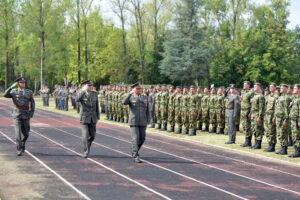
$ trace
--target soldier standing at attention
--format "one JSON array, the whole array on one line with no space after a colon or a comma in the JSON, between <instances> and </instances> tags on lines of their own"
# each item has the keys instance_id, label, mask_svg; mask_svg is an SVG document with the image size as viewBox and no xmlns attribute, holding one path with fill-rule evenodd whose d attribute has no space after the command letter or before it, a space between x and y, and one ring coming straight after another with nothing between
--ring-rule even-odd
<instances>
[{"instance_id":1,"label":"soldier standing at attention","mask_svg":"<svg viewBox=\"0 0 300 200\"><path fill-rule=\"evenodd\" d=\"M290 113L291 126L292 134L294 145L295 150L294 154L289 155L290 158L293 158L300 157L300 86L299 84L295 84L294 86L293 93L295 95L293 100L291 104L290 105L291 108Z\"/></svg>"},{"instance_id":2,"label":"soldier standing at attention","mask_svg":"<svg viewBox=\"0 0 300 200\"><path fill-rule=\"evenodd\" d=\"M181 88L182 87L178 86L176 88L175 94L176 94L174 102L175 106L175 120L178 127L178 129L175 133L175 134L179 134L182 133L182 118L181 101L182 99Z\"/></svg>"},{"instance_id":3,"label":"soldier standing at attention","mask_svg":"<svg viewBox=\"0 0 300 200\"><path fill-rule=\"evenodd\" d=\"M209 104L208 98L209 100L209 89L206 87L204 90L204 95L201 102L202 108L202 112L203 122L205 125L205 127L204 132L208 132L209 130L209 106L208 102Z\"/></svg>"},{"instance_id":4,"label":"soldier standing at attention","mask_svg":"<svg viewBox=\"0 0 300 200\"><path fill-rule=\"evenodd\" d=\"M129 117L129 109L128 105L123 105L123 104L122 102L123 107L124 121L126 123L128 123ZM128 87L124 87L123 92L122 100L123 99L128 95Z\"/></svg>"},{"instance_id":5,"label":"soldier standing at attention","mask_svg":"<svg viewBox=\"0 0 300 200\"><path fill-rule=\"evenodd\" d=\"M107 91L106 89L104 101L105 109L106 120L109 120L109 95L111 88L111 86L107 86Z\"/></svg>"},{"instance_id":6,"label":"soldier standing at attention","mask_svg":"<svg viewBox=\"0 0 300 200\"><path fill-rule=\"evenodd\" d=\"M290 121L289 120L288 129L288 135L289 133L288 140L288 146L293 146L292 133ZM290 102L292 102L294 98L293 91L293 86L291 85L288 86L288 90L287 92Z\"/></svg>"},{"instance_id":7,"label":"soldier standing at attention","mask_svg":"<svg viewBox=\"0 0 300 200\"><path fill-rule=\"evenodd\" d=\"M168 100L169 94L167 89L167 85L165 83L162 87L162 90L160 98L160 107L161 119L160 124L162 124L163 125L160 130L166 131L167 130L168 114Z\"/></svg>"},{"instance_id":8,"label":"soldier standing at attention","mask_svg":"<svg viewBox=\"0 0 300 200\"><path fill-rule=\"evenodd\" d=\"M101 113L105 113L105 105L104 103L105 99L105 95L106 91L105 87L101 85L100 87L99 96L99 100Z\"/></svg>"},{"instance_id":9,"label":"soldier standing at attention","mask_svg":"<svg viewBox=\"0 0 300 200\"><path fill-rule=\"evenodd\" d=\"M15 130L15 134L17 146L17 156L21 156L24 151L25 153L25 148L26 140L28 139L30 128L30 118L32 118L34 114L35 108L35 102L34 100L32 91L28 89L25 89L25 80L23 77L19 77L21 78L16 79L14 84L4 92L4 97L8 98L12 98L15 107L13 110L12 115L14 119ZM18 88L16 89L12 89L16 86L18 86Z\"/></svg>"},{"instance_id":10,"label":"soldier standing at attention","mask_svg":"<svg viewBox=\"0 0 300 200\"><path fill-rule=\"evenodd\" d=\"M274 113L275 111L275 104L278 98L278 95L275 93L276 89L276 85L275 83L271 83L269 86L270 93L267 98L265 96L265 104L266 110L265 108L264 124L264 128L268 142L269 145L267 149L263 150L266 152L273 152L275 151L276 139L276 125Z\"/></svg>"},{"instance_id":11,"label":"soldier standing at attention","mask_svg":"<svg viewBox=\"0 0 300 200\"><path fill-rule=\"evenodd\" d=\"M243 86L243 94L241 97L241 113L240 118L243 129L243 130L245 133L245 143L240 145L240 146L245 147L250 147L252 146L251 142L252 138L251 127L251 119L248 117L250 113L251 109L251 99L253 96L253 94L250 88L250 82L248 81L244 81Z\"/></svg>"},{"instance_id":12,"label":"soldier standing at attention","mask_svg":"<svg viewBox=\"0 0 300 200\"><path fill-rule=\"evenodd\" d=\"M132 85L133 90L123 99L122 103L125 105L129 105L130 110L129 121L129 125L131 130L132 144L132 154L135 163L141 163L141 161L139 157L139 151L141 148L145 140L146 134L146 128L150 121L148 98L147 96L141 95L142 91L141 87L139 83L135 83L137 84Z\"/></svg>"},{"instance_id":13,"label":"soldier standing at attention","mask_svg":"<svg viewBox=\"0 0 300 200\"><path fill-rule=\"evenodd\" d=\"M217 123L219 130L220 131L216 133L219 134L224 134L225 122L225 110L224 93L224 87L220 87L218 90L217 95L216 114L217 112Z\"/></svg>"},{"instance_id":14,"label":"soldier standing at attention","mask_svg":"<svg viewBox=\"0 0 300 200\"><path fill-rule=\"evenodd\" d=\"M82 90L78 95L76 98L76 102L80 102L81 103L80 110L80 122L82 126L82 139L83 143L84 151L83 157L86 158L88 157L93 140L94 141L96 133L96 126L97 122L100 118L100 116L98 98L97 92L91 90L93 86L92 81L88 80L83 82L82 83Z\"/></svg>"},{"instance_id":15,"label":"soldier standing at attention","mask_svg":"<svg viewBox=\"0 0 300 200\"><path fill-rule=\"evenodd\" d=\"M169 90L168 103L168 121L171 127L169 128L171 129L167 131L169 132L174 132L175 126L175 97L176 95L174 91L174 86L170 86Z\"/></svg>"},{"instance_id":16,"label":"soldier standing at attention","mask_svg":"<svg viewBox=\"0 0 300 200\"><path fill-rule=\"evenodd\" d=\"M189 134L189 129L190 125L189 121L190 109L189 110L190 106L190 101L189 103L190 95L188 93L188 87L184 87L183 92L183 94L181 100L182 100L181 103L182 119L183 124L185 128L185 132L184 130L183 134Z\"/></svg>"},{"instance_id":17,"label":"soldier standing at attention","mask_svg":"<svg viewBox=\"0 0 300 200\"><path fill-rule=\"evenodd\" d=\"M251 120L251 129L252 133L255 137L255 144L253 147L249 147L249 148L256 149L261 149L261 144L264 132L264 128L263 124L265 105L265 100L263 95L261 91L261 84L259 83L255 83L254 86L254 95L252 99L251 100L251 114L250 112L249 117Z\"/></svg>"},{"instance_id":18,"label":"soldier standing at attention","mask_svg":"<svg viewBox=\"0 0 300 200\"><path fill-rule=\"evenodd\" d=\"M190 93L189 110L190 114L189 116L190 128L192 129L189 135L190 136L196 136L197 124L198 111L197 108L198 96L195 92L195 88L196 87L192 86L190 88Z\"/></svg>"},{"instance_id":19,"label":"soldier standing at attention","mask_svg":"<svg viewBox=\"0 0 300 200\"><path fill-rule=\"evenodd\" d=\"M202 89L199 87L198 87L196 92L197 92L198 99L197 102L197 113L198 111L197 121L198 127L197 125L197 130L200 130L201 132L202 128L203 121L202 116L202 112L201 103L203 95L202 93Z\"/></svg>"},{"instance_id":20,"label":"soldier standing at attention","mask_svg":"<svg viewBox=\"0 0 300 200\"><path fill-rule=\"evenodd\" d=\"M155 116L156 122L158 125L156 129L161 129L161 113L160 108L161 90L160 92L161 87L162 86L158 85L156 87L157 92L156 90L155 99Z\"/></svg>"},{"instance_id":21,"label":"soldier standing at attention","mask_svg":"<svg viewBox=\"0 0 300 200\"><path fill-rule=\"evenodd\" d=\"M217 115L216 111L217 101L216 89L217 88L213 87L211 89L211 94L209 100L208 98L209 112L210 122L212 129L209 133L216 133L217 125Z\"/></svg>"},{"instance_id":22,"label":"soldier standing at attention","mask_svg":"<svg viewBox=\"0 0 300 200\"><path fill-rule=\"evenodd\" d=\"M289 111L290 99L287 94L288 87L285 83L280 85L280 90L281 96L277 99L275 107L276 127L276 131L277 137L281 145L281 150L275 153L278 154L283 155L287 155L288 139L288 135L289 115Z\"/></svg>"},{"instance_id":23,"label":"soldier standing at attention","mask_svg":"<svg viewBox=\"0 0 300 200\"><path fill-rule=\"evenodd\" d=\"M150 86L148 100L149 106L150 122L151 126L148 128L153 128L155 127L154 123L155 125L154 112L154 107L155 97L154 86Z\"/></svg>"},{"instance_id":24,"label":"soldier standing at attention","mask_svg":"<svg viewBox=\"0 0 300 200\"><path fill-rule=\"evenodd\" d=\"M225 113L227 120L229 141L224 144L235 144L236 136L236 124L235 120L237 120L238 113L239 111L239 107L240 101L238 96L234 93L235 88L234 84L231 84L230 91L230 93L228 97L228 102L226 106L226 113Z\"/></svg>"}]
</instances>

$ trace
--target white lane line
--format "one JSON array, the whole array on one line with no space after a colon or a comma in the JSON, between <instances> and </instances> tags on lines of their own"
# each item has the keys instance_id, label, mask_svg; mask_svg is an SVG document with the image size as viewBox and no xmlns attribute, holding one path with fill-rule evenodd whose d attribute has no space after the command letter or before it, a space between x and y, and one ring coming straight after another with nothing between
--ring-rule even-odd
<instances>
[{"instance_id":1,"label":"white lane line","mask_svg":"<svg viewBox=\"0 0 300 200\"><path fill-rule=\"evenodd\" d=\"M246 176L230 171L217 167L207 164L191 159L187 158L163 151L153 148L150 147L146 145L143 147L154 151L155 151L172 156L178 158L188 161L192 162L212 168L225 172L241 177L249 180L263 184L279 189L300 195L300 192L299 192L285 188L262 181L257 179ZM126 143L130 143L130 142L119 138L101 133L96 133L98 134L112 138L116 139L117 140L122 141Z\"/></svg>"},{"instance_id":2,"label":"white lane line","mask_svg":"<svg viewBox=\"0 0 300 200\"><path fill-rule=\"evenodd\" d=\"M200 152L212 155L226 159L233 160L245 164L262 168L281 173L300 178L300 175L294 174L280 170L275 168L263 166L245 161L228 157L215 154L210 152L197 150L193 150ZM203 144L200 142L196 142L192 140L185 138L180 138L180 140L171 136L160 133L154 132L165 137L167 137L180 141L181 139L185 140L185 141L195 145ZM204 144L210 146L224 149L229 150L229 148L219 146L215 145L208 144ZM64 122L54 119L51 118L51 120L52 120L63 123L67 125L75 126L73 125L75 124L69 124L71 123ZM247 152L239 150L235 150L243 153L248 153L252 154L251 152ZM271 159L269 158L264 156L260 156L265 159L266 158ZM167 143L158 140L157 141L164 143ZM53 112L49 111L49 113L54 114ZM75 121L77 120L73 119L71 119ZM154 140L156 139L148 138ZM102 123L106 123L104 122L99 122ZM150 133L154 134L153 132ZM272 161L274 161L273 158ZM116 125L119 126L121 125ZM254 154L257 155L259 154ZM287 163L290 164L292 163ZM124 128L126 128L125 126ZM172 145L174 145L173 143ZM178 146L180 146L179 144ZM278 160L277 158L276 160ZM282 161L281 159L280 161Z\"/></svg>"},{"instance_id":3,"label":"white lane line","mask_svg":"<svg viewBox=\"0 0 300 200\"><path fill-rule=\"evenodd\" d=\"M167 168L161 166L148 161L143 159L140 160L142 160L146 163L147 163L158 168L168 171L177 175L185 178L190 180L204 185L214 189L230 195L236 197L240 199L246 200L248 198L245 198L241 196L237 195L233 193L222 189L212 185L196 179L183 174ZM133 157L131 155L121 151L117 150L111 148L96 142L93 142L93 144L97 145L112 151L125 155L129 157ZM68 132L58 128L53 128L55 129L72 136L81 139L81 137ZM42 136L45 137L46 139L46 136Z\"/></svg>"},{"instance_id":4,"label":"white lane line","mask_svg":"<svg viewBox=\"0 0 300 200\"><path fill-rule=\"evenodd\" d=\"M92 200L89 197L78 189L68 181L52 169L43 162L38 158L31 153L27 150L25 152L39 163L44 167L47 169L56 176L62 181L76 192L85 199L88 200ZM1 131L0 132L0 133L10 141L15 144L17 143L15 142L9 137Z\"/></svg>"},{"instance_id":5,"label":"white lane line","mask_svg":"<svg viewBox=\"0 0 300 200\"><path fill-rule=\"evenodd\" d=\"M114 173L137 185L138 185L143 188L163 198L164 199L170 200L172 199L158 192L135 180L134 180L123 174L118 172L111 168L101 163L96 161L96 160L90 158L86 158L90 161L108 170L109 171ZM69 151L77 155L81 156L82 154L79 153L57 142L43 135L36 131L32 130L30 131L42 137L59 146L64 149Z\"/></svg>"}]
</instances>

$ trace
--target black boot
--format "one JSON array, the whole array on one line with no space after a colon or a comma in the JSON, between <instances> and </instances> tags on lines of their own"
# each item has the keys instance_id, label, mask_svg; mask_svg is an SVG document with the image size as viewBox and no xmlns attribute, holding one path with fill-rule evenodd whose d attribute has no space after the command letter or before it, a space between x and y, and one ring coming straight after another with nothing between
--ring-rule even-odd
<instances>
[{"instance_id":1,"label":"black boot","mask_svg":"<svg viewBox=\"0 0 300 200\"><path fill-rule=\"evenodd\" d=\"M209 126L206 126L204 132L208 132L209 130Z\"/></svg>"},{"instance_id":2,"label":"black boot","mask_svg":"<svg viewBox=\"0 0 300 200\"><path fill-rule=\"evenodd\" d=\"M296 147L295 145L295 150L294 154L289 155L290 158L293 158L300 157L300 147Z\"/></svg>"},{"instance_id":3,"label":"black boot","mask_svg":"<svg viewBox=\"0 0 300 200\"><path fill-rule=\"evenodd\" d=\"M181 134L182 130L182 128L178 128L178 130L174 133L177 134Z\"/></svg>"},{"instance_id":4,"label":"black boot","mask_svg":"<svg viewBox=\"0 0 300 200\"><path fill-rule=\"evenodd\" d=\"M216 127L213 127L211 131L208 133L216 133Z\"/></svg>"},{"instance_id":5,"label":"black boot","mask_svg":"<svg viewBox=\"0 0 300 200\"><path fill-rule=\"evenodd\" d=\"M281 146L281 150L277 152L276 153L276 154L283 155L287 155L287 146Z\"/></svg>"},{"instance_id":6,"label":"black boot","mask_svg":"<svg viewBox=\"0 0 300 200\"><path fill-rule=\"evenodd\" d=\"M252 145L251 146L251 141L252 137L246 137L245 139L245 143L239 146L244 147L251 147Z\"/></svg>"},{"instance_id":7,"label":"black boot","mask_svg":"<svg viewBox=\"0 0 300 200\"><path fill-rule=\"evenodd\" d=\"M157 128L155 129L161 129L161 124L158 124Z\"/></svg>"},{"instance_id":8,"label":"black boot","mask_svg":"<svg viewBox=\"0 0 300 200\"><path fill-rule=\"evenodd\" d=\"M263 151L265 152L275 152L275 144L274 144L270 142L269 141L269 145L268 148Z\"/></svg>"},{"instance_id":9,"label":"black boot","mask_svg":"<svg viewBox=\"0 0 300 200\"><path fill-rule=\"evenodd\" d=\"M288 146L293 146L293 143L292 136L289 136L289 139Z\"/></svg>"},{"instance_id":10,"label":"black boot","mask_svg":"<svg viewBox=\"0 0 300 200\"><path fill-rule=\"evenodd\" d=\"M224 134L224 128L220 128L219 132L216 133L218 134Z\"/></svg>"},{"instance_id":11,"label":"black boot","mask_svg":"<svg viewBox=\"0 0 300 200\"><path fill-rule=\"evenodd\" d=\"M251 148L254 149L261 149L261 142L263 141L259 140L256 140L255 138L255 145Z\"/></svg>"},{"instance_id":12,"label":"black boot","mask_svg":"<svg viewBox=\"0 0 300 200\"><path fill-rule=\"evenodd\" d=\"M196 129L194 129L190 132L189 136L196 136Z\"/></svg>"},{"instance_id":13,"label":"black boot","mask_svg":"<svg viewBox=\"0 0 300 200\"><path fill-rule=\"evenodd\" d=\"M184 129L186 130L182 133L185 134L189 134L189 129Z\"/></svg>"},{"instance_id":14,"label":"black boot","mask_svg":"<svg viewBox=\"0 0 300 200\"><path fill-rule=\"evenodd\" d=\"M240 130L239 125L236 125L236 131L239 131Z\"/></svg>"},{"instance_id":15,"label":"black boot","mask_svg":"<svg viewBox=\"0 0 300 200\"><path fill-rule=\"evenodd\" d=\"M163 124L163 126L161 128L162 131L166 131L167 129L167 124Z\"/></svg>"},{"instance_id":16,"label":"black boot","mask_svg":"<svg viewBox=\"0 0 300 200\"><path fill-rule=\"evenodd\" d=\"M126 122L127 124L129 120L127 118Z\"/></svg>"},{"instance_id":17,"label":"black boot","mask_svg":"<svg viewBox=\"0 0 300 200\"><path fill-rule=\"evenodd\" d=\"M121 121L121 123L124 123L124 118L122 118Z\"/></svg>"},{"instance_id":18,"label":"black boot","mask_svg":"<svg viewBox=\"0 0 300 200\"><path fill-rule=\"evenodd\" d=\"M199 123L197 128L198 130L202 130L202 123Z\"/></svg>"},{"instance_id":19,"label":"black boot","mask_svg":"<svg viewBox=\"0 0 300 200\"><path fill-rule=\"evenodd\" d=\"M171 129L166 132L174 132L174 126L171 126Z\"/></svg>"},{"instance_id":20,"label":"black boot","mask_svg":"<svg viewBox=\"0 0 300 200\"><path fill-rule=\"evenodd\" d=\"M255 143L253 147L250 146L249 149L256 149L258 145L258 140L255 139Z\"/></svg>"}]
</instances>

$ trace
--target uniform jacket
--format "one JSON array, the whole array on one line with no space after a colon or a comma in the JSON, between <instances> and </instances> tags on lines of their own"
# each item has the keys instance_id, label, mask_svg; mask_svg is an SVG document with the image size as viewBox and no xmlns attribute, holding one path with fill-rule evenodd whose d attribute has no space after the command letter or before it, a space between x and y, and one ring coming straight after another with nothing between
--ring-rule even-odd
<instances>
[{"instance_id":1,"label":"uniform jacket","mask_svg":"<svg viewBox=\"0 0 300 200\"><path fill-rule=\"evenodd\" d=\"M27 89L24 89L24 93L19 89L13 89L9 88L5 91L4 96L4 97L8 98L12 98L15 108L13 109L12 116L15 118L25 119L29 119L33 117L35 109L35 102L33 98L33 94L31 90Z\"/></svg>"},{"instance_id":2,"label":"uniform jacket","mask_svg":"<svg viewBox=\"0 0 300 200\"><path fill-rule=\"evenodd\" d=\"M150 123L150 117L149 110L148 105L149 107L148 101L148 97L143 95L137 95L128 93L126 97L123 99L122 103L125 105L129 105L130 110L129 119L129 125L132 126L145 126Z\"/></svg>"},{"instance_id":3,"label":"uniform jacket","mask_svg":"<svg viewBox=\"0 0 300 200\"><path fill-rule=\"evenodd\" d=\"M88 95L85 91L81 91L77 96L75 100L81 103L80 110L80 122L84 124L98 123L96 121L100 119L99 105L98 100L98 96L96 92L95 91L91 91Z\"/></svg>"},{"instance_id":4,"label":"uniform jacket","mask_svg":"<svg viewBox=\"0 0 300 200\"><path fill-rule=\"evenodd\" d=\"M235 118L237 117L239 112L239 109L240 105L239 107L240 102L239 98L236 94L232 94L227 97L228 101L226 107L226 117L231 117Z\"/></svg>"}]
</instances>

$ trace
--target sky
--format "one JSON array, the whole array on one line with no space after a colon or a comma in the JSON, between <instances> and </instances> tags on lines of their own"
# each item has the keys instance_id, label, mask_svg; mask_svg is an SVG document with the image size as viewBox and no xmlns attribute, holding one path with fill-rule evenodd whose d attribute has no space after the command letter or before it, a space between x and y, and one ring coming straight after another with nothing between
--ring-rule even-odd
<instances>
[{"instance_id":1,"label":"sky","mask_svg":"<svg viewBox=\"0 0 300 200\"><path fill-rule=\"evenodd\" d=\"M290 23L288 24L288 28L291 29L295 28L297 24L298 25L300 26L300 0L290 0L290 4L289 8L290 14L289 19ZM114 22L114 24L119 25L119 21L115 14L112 12L110 0L94 0L95 4L97 5L101 4L100 5L101 12L105 19L108 19ZM266 3L267 0L251 0L254 2L258 4L262 4Z\"/></svg>"}]
</instances>

